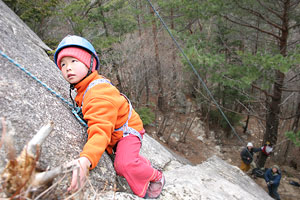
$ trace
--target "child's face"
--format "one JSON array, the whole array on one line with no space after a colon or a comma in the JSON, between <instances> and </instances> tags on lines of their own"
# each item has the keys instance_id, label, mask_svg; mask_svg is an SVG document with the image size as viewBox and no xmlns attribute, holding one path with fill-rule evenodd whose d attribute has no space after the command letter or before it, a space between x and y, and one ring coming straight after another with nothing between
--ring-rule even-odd
<instances>
[{"instance_id":1,"label":"child's face","mask_svg":"<svg viewBox=\"0 0 300 200\"><path fill-rule=\"evenodd\" d=\"M63 57L61 60L61 69L63 76L67 82L68 81L71 84L75 84L82 80L87 74L88 72L88 68L81 62L75 58L73 57Z\"/></svg>"}]
</instances>

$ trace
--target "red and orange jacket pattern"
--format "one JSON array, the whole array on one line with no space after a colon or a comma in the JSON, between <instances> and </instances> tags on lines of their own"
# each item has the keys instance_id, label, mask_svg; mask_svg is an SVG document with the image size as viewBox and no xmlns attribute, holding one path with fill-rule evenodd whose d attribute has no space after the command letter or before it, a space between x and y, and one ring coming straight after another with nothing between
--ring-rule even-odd
<instances>
[{"instance_id":1,"label":"red and orange jacket pattern","mask_svg":"<svg viewBox=\"0 0 300 200\"><path fill-rule=\"evenodd\" d=\"M121 127L127 121L129 112L129 105L126 99L122 96L117 88L107 83L98 84L93 87L85 94L83 102L82 101L83 96L89 84L95 80L104 78L96 72L95 71L75 86L77 93L75 100L78 106L82 106L82 111L84 118L87 122L88 126L88 139L79 157L87 157L91 163L91 169L95 168L106 148L108 153L112 154L112 149L117 142L124 136L122 131L115 132L114 130ZM128 123L128 126L133 128L139 132L143 130L143 124L138 114L132 108L132 115Z\"/></svg>"}]
</instances>

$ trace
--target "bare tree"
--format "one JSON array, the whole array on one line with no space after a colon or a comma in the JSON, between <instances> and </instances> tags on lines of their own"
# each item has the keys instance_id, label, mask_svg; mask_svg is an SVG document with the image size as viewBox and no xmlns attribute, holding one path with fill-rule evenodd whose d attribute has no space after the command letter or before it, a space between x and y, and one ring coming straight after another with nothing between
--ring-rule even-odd
<instances>
[{"instance_id":1,"label":"bare tree","mask_svg":"<svg viewBox=\"0 0 300 200\"><path fill-rule=\"evenodd\" d=\"M153 19L152 23L152 28L153 40L155 52L155 61L157 80L157 88L158 92L157 101L157 105L160 111L165 111L166 107L165 109L164 89L163 84L164 82L163 77L160 60L159 53L159 49L157 36L158 32L157 31L156 21L157 20ZM150 12L153 16L153 18L155 17L154 9L150 8Z\"/></svg>"}]
</instances>

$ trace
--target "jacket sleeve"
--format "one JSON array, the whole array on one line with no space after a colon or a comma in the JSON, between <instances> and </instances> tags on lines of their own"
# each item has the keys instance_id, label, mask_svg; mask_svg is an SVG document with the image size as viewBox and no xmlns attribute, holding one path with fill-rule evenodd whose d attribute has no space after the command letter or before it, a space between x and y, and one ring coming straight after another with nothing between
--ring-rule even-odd
<instances>
[{"instance_id":1,"label":"jacket sleeve","mask_svg":"<svg viewBox=\"0 0 300 200\"><path fill-rule=\"evenodd\" d=\"M241 158L244 159L246 158L245 151L245 149L243 149L240 154Z\"/></svg>"},{"instance_id":2,"label":"jacket sleeve","mask_svg":"<svg viewBox=\"0 0 300 200\"><path fill-rule=\"evenodd\" d=\"M242 159L244 163L249 164L250 164L248 159L249 155L249 154L246 149L247 148L244 148L241 153L240 156L241 154L241 159Z\"/></svg>"},{"instance_id":3,"label":"jacket sleeve","mask_svg":"<svg viewBox=\"0 0 300 200\"><path fill-rule=\"evenodd\" d=\"M265 172L264 177L266 182L269 182L270 181L269 176L270 172L271 174L271 169L269 169Z\"/></svg>"},{"instance_id":4,"label":"jacket sleeve","mask_svg":"<svg viewBox=\"0 0 300 200\"><path fill-rule=\"evenodd\" d=\"M88 123L88 139L81 153L80 152L80 157L86 157L90 160L91 164L91 169L95 168L104 152L111 140L111 135L114 130L117 117L118 110L116 106L108 99L102 96L101 98L98 97L86 98L86 101L83 107L83 112L84 118Z\"/></svg>"},{"instance_id":5,"label":"jacket sleeve","mask_svg":"<svg viewBox=\"0 0 300 200\"><path fill-rule=\"evenodd\" d=\"M253 148L253 152L257 152L262 151L262 148Z\"/></svg>"}]
</instances>

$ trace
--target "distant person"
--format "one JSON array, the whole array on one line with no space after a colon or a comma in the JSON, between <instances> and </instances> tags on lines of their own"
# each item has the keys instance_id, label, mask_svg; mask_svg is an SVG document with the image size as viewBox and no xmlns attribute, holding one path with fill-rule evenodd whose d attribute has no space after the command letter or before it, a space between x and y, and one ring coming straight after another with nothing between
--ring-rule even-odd
<instances>
[{"instance_id":1,"label":"distant person","mask_svg":"<svg viewBox=\"0 0 300 200\"><path fill-rule=\"evenodd\" d=\"M263 145L265 146L261 147L262 153L263 153L267 156L271 155L270 154L273 150L272 144L268 141Z\"/></svg>"},{"instance_id":2,"label":"distant person","mask_svg":"<svg viewBox=\"0 0 300 200\"><path fill-rule=\"evenodd\" d=\"M249 142L246 147L242 150L240 156L241 154L241 160L242 158L240 169L245 172L247 172L250 168L250 164L252 163L253 159L253 154L262 150L261 148L254 148L252 143L250 142Z\"/></svg>"},{"instance_id":3,"label":"distant person","mask_svg":"<svg viewBox=\"0 0 300 200\"><path fill-rule=\"evenodd\" d=\"M281 172L278 166L276 165L272 166L274 167L268 169L265 174L264 177L268 187L269 195L273 198L277 200L280 200L280 197L278 193L277 192L280 182L281 178Z\"/></svg>"}]
</instances>

